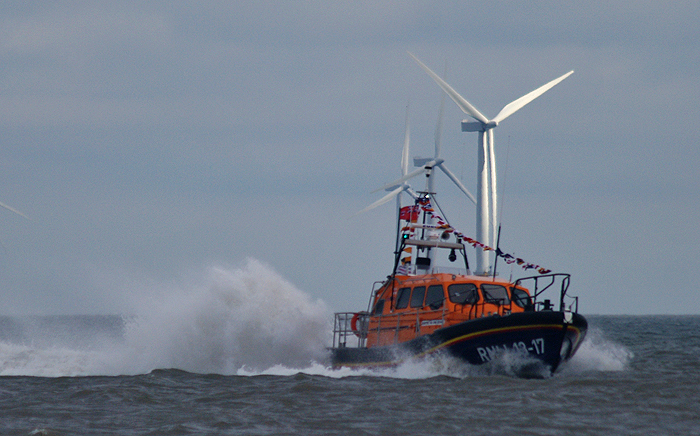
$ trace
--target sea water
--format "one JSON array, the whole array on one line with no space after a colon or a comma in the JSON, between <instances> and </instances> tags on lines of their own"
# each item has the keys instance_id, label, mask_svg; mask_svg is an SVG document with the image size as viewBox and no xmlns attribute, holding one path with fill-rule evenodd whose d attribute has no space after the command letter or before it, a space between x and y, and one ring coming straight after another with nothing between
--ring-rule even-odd
<instances>
[{"instance_id":1,"label":"sea water","mask_svg":"<svg viewBox=\"0 0 700 436\"><path fill-rule=\"evenodd\" d=\"M513 377L512 361L504 360L489 366L472 367L444 358L411 361L393 369L371 370L330 369L325 348L330 342L331 315L322 301L314 301L262 263L251 261L239 269L211 268L201 280L154 296L142 305L142 312L111 316L84 316L0 317L0 435L268 435L291 434L316 435L406 435L511 434L532 435L667 434L700 435L700 316L589 316L589 333L575 357L551 377L536 380Z\"/></svg>"}]
</instances>

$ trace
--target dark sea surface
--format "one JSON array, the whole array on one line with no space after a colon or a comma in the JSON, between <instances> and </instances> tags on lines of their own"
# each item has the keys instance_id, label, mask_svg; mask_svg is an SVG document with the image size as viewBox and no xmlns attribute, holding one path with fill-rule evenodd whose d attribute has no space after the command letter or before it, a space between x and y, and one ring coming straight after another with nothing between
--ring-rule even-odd
<instances>
[{"instance_id":1,"label":"dark sea surface","mask_svg":"<svg viewBox=\"0 0 700 436\"><path fill-rule=\"evenodd\" d=\"M70 316L62 317L0 317L0 435L329 435L455 435L459 434L582 435L700 435L700 316L589 316L590 331L578 354L551 378L533 380L514 377L504 362L488 367L468 367L446 359L412 362L395 369L376 371L332 370L322 363L323 359L302 337L284 336L280 331L251 337L260 342L245 349L243 335L216 336L210 329L198 316L183 331L175 320L169 327L116 316ZM252 359L234 354L252 351ZM264 360L266 346L274 359Z\"/></svg>"}]
</instances>

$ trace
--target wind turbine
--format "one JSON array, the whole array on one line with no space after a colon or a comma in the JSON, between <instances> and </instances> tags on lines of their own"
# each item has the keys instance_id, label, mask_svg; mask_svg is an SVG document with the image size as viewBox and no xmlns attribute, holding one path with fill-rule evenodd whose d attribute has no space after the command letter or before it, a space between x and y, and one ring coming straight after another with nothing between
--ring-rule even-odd
<instances>
[{"instance_id":1,"label":"wind turbine","mask_svg":"<svg viewBox=\"0 0 700 436\"><path fill-rule=\"evenodd\" d=\"M372 192L383 190L392 191L382 198L361 211L360 213L385 203L390 200L393 195L398 196L401 192L406 191L415 199L417 195L406 182L410 179L424 173L427 179L426 184L426 190L429 195L435 193L434 184L434 178L433 170L436 167L443 171L472 202L476 203L476 199L461 182L444 164L444 159L440 158L441 141L442 119L444 111L444 98L442 100L435 133L435 150L433 158L414 158L414 165L420 167L408 174L408 147L409 141L408 118L408 112L406 120L406 132L403 152L402 155L402 173L403 177L384 186ZM400 213L400 201L397 196L397 213ZM433 254L431 251L431 263Z\"/></svg>"},{"instance_id":2,"label":"wind turbine","mask_svg":"<svg viewBox=\"0 0 700 436\"><path fill-rule=\"evenodd\" d=\"M496 175L493 130L502 121L572 74L573 70L555 79L506 105L494 118L488 119L441 78L409 51L410 55L460 108L465 113L476 121L462 120L462 132L478 132L478 158L476 235L477 240L492 248L496 238L497 195L496 184ZM486 251L477 250L476 262L477 264L476 273L485 275L491 273L490 258Z\"/></svg>"},{"instance_id":3,"label":"wind turbine","mask_svg":"<svg viewBox=\"0 0 700 436\"><path fill-rule=\"evenodd\" d=\"M441 169L459 188L472 202L476 203L476 199L461 182L444 164L444 159L440 158L442 120L444 111L444 97L443 97L438 118L438 121L435 132L435 153L433 158L422 158L418 157L414 158L414 165L421 167L408 174L408 170L410 135L410 130L408 120L408 107L407 109L405 134L401 160L401 178L378 189L372 192L377 192L381 190L390 191L386 195L363 209L358 214L365 212L388 202L395 196L397 200L397 218L400 214L401 208L401 203L400 194L405 191L416 200L420 197L410 186L407 182L410 179L421 174L426 174L426 191L430 194L435 193L434 184L435 177L432 170L436 167ZM399 228L397 228L397 235L396 248L398 251L399 245ZM434 253L430 252L431 262L433 257ZM397 226L400 226L400 220L397 220Z\"/></svg>"},{"instance_id":4,"label":"wind turbine","mask_svg":"<svg viewBox=\"0 0 700 436\"><path fill-rule=\"evenodd\" d=\"M374 191L375 192L383 189L388 190L405 183L408 180L421 174L425 174L428 180L426 189L430 193L434 193L434 179L432 176L433 169L437 167L447 175L450 179L470 200L476 204L476 199L461 182L444 164L445 161L440 156L441 141L442 107L441 108L435 135L435 153L433 158L414 158L414 165L420 167L407 174L407 159L405 162L403 173L403 177L388 184Z\"/></svg>"}]
</instances>

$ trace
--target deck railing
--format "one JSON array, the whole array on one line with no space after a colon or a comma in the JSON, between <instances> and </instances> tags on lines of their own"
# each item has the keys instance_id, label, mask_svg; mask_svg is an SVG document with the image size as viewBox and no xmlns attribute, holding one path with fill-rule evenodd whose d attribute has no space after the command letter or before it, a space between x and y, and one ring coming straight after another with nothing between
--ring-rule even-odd
<instances>
[{"instance_id":1,"label":"deck railing","mask_svg":"<svg viewBox=\"0 0 700 436\"><path fill-rule=\"evenodd\" d=\"M333 347L364 347L366 342L368 321L369 318L366 312L355 313L353 312L341 312L335 314L333 332ZM357 330L352 330L352 319L357 315Z\"/></svg>"}]
</instances>

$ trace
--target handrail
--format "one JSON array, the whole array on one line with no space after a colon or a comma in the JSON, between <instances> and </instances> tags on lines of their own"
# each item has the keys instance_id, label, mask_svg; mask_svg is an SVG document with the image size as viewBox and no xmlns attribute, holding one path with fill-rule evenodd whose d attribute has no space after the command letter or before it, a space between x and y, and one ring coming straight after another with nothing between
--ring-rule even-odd
<instances>
[{"instance_id":1,"label":"handrail","mask_svg":"<svg viewBox=\"0 0 700 436\"><path fill-rule=\"evenodd\" d=\"M536 276L531 276L518 279L513 285L527 287L521 283L530 281L534 282L531 292L531 296L534 305L536 309L538 304L542 306L542 310L552 310L552 304L549 298L539 302L536 300L560 280L559 295L559 311L570 311L576 313L578 312L578 297L567 295L568 288L570 283L570 274L560 273L547 274ZM565 299L568 299L574 300L567 307ZM540 288L541 283L544 287Z\"/></svg>"}]
</instances>

